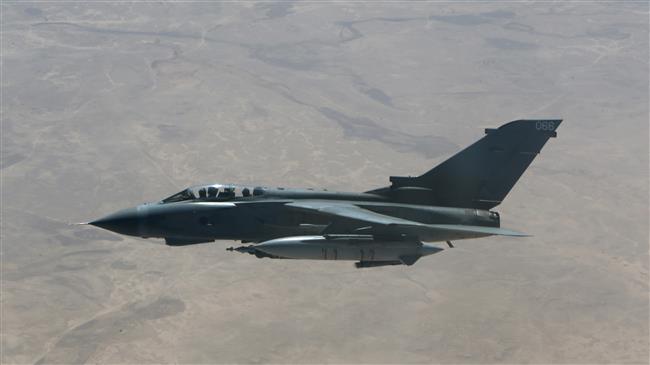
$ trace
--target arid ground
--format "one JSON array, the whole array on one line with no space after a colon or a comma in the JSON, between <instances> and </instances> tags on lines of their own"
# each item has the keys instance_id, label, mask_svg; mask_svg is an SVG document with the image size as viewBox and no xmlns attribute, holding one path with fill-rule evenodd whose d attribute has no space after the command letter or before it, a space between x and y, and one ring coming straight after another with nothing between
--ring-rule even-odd
<instances>
[{"instance_id":1,"label":"arid ground","mask_svg":"<svg viewBox=\"0 0 650 365\"><path fill-rule=\"evenodd\" d=\"M462 3L408 2L76 3L2 1L1 8L1 145L1 325L2 363L648 363L649 353L648 172L649 168L649 18L647 2ZM491 238L456 242L456 248L420 260L416 265L357 270L352 263L258 259L224 250L234 242L168 248L160 241L124 237L92 227L71 225L148 201L155 201L193 184L215 182L362 191L387 185L389 175L419 175L483 135L483 129L521 118L564 118L564 123L500 207L503 226L533 234L528 238Z\"/></svg>"}]
</instances>

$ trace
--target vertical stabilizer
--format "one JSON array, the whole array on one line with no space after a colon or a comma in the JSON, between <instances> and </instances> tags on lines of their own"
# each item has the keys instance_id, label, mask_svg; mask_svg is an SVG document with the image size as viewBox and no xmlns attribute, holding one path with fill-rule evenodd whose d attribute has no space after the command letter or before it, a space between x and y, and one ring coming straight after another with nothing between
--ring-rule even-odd
<instances>
[{"instance_id":1,"label":"vertical stabilizer","mask_svg":"<svg viewBox=\"0 0 650 365\"><path fill-rule=\"evenodd\" d=\"M486 129L484 137L419 177L391 177L392 186L386 189L380 189L373 192L388 194L399 200L400 195L405 191L412 201L414 194L420 196L415 198L421 202L433 205L488 209L500 204L545 144L549 138L556 137L556 130L563 120L554 119L550 120L518 120L503 125L496 129Z\"/></svg>"}]
</instances>

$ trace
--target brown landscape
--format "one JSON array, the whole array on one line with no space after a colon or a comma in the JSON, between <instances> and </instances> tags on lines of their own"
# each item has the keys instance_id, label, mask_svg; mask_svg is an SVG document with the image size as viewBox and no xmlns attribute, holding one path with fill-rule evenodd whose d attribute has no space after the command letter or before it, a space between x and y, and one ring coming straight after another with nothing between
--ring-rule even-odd
<instances>
[{"instance_id":1,"label":"brown landscape","mask_svg":"<svg viewBox=\"0 0 650 365\"><path fill-rule=\"evenodd\" d=\"M649 176L649 11L647 2L434 3L424 2L59 3L2 1L1 8L1 363L648 363L649 355ZM488 238L464 241L415 265L356 270L351 262L272 260L226 252L232 241L170 248L161 241L131 238L71 223L88 221L126 207L161 199L189 185L214 182L363 191L387 185L389 175L418 175L482 136L484 129L522 118L564 118L562 125L498 210L504 226L531 234L528 238Z\"/></svg>"}]
</instances>

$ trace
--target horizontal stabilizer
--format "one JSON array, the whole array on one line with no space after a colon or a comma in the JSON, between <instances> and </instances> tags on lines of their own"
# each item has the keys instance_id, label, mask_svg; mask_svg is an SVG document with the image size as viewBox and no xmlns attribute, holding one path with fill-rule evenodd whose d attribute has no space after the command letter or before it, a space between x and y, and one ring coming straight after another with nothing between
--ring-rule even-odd
<instances>
[{"instance_id":1,"label":"horizontal stabilizer","mask_svg":"<svg viewBox=\"0 0 650 365\"><path fill-rule=\"evenodd\" d=\"M428 227L442 231L454 232L456 233L463 234L494 235L509 236L518 237L529 237L530 235L523 233L511 230L501 228L493 227L476 226L462 225L445 225L437 224L435 225L428 225Z\"/></svg>"}]
</instances>

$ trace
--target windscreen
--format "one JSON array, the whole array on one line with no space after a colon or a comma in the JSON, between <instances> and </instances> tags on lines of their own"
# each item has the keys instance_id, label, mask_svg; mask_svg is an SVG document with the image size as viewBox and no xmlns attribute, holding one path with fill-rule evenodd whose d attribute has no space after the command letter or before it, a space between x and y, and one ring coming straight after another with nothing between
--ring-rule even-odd
<instances>
[{"instance_id":1,"label":"windscreen","mask_svg":"<svg viewBox=\"0 0 650 365\"><path fill-rule=\"evenodd\" d=\"M162 201L164 203L169 203L182 201L195 199L196 198L193 192L189 189L186 189L182 191L171 196L167 198Z\"/></svg>"}]
</instances>

